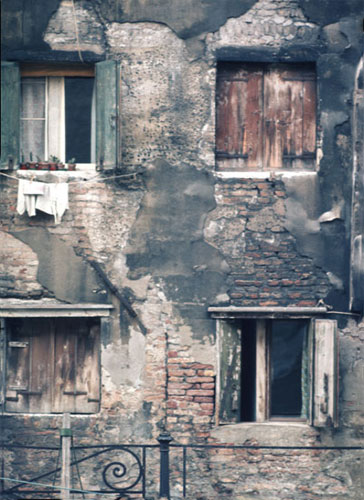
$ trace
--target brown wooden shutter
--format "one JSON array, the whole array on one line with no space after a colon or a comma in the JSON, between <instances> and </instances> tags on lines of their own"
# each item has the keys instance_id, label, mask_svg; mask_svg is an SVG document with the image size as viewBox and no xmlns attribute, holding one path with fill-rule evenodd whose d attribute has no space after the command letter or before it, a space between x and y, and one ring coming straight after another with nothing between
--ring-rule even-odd
<instances>
[{"instance_id":1,"label":"brown wooden shutter","mask_svg":"<svg viewBox=\"0 0 364 500\"><path fill-rule=\"evenodd\" d=\"M269 67L264 75L264 165L265 169L290 168L314 168L316 133L316 106L315 75L312 69L301 66L278 65Z\"/></svg>"},{"instance_id":2,"label":"brown wooden shutter","mask_svg":"<svg viewBox=\"0 0 364 500\"><path fill-rule=\"evenodd\" d=\"M338 407L337 403L338 393L338 355L337 322L334 320L315 320L314 343L314 352L313 409L313 425L317 427L334 426L338 426Z\"/></svg>"},{"instance_id":3,"label":"brown wooden shutter","mask_svg":"<svg viewBox=\"0 0 364 500\"><path fill-rule=\"evenodd\" d=\"M316 88L315 73L311 65L299 64L256 65L252 64L223 63L218 70L216 112L216 148L217 168L224 170L260 170L284 168L311 169L315 168L316 128Z\"/></svg>"},{"instance_id":4,"label":"brown wooden shutter","mask_svg":"<svg viewBox=\"0 0 364 500\"><path fill-rule=\"evenodd\" d=\"M223 70L218 73L217 86L217 106L216 111L217 115L216 152L219 169L244 168L252 169L260 167L262 156L262 91L263 73L261 68L251 65L239 65L232 63L224 65Z\"/></svg>"},{"instance_id":5,"label":"brown wooden shutter","mask_svg":"<svg viewBox=\"0 0 364 500\"><path fill-rule=\"evenodd\" d=\"M90 413L98 411L100 395L99 352L99 326L84 320L61 318L56 320L55 353L55 376L53 410L55 412Z\"/></svg>"},{"instance_id":6,"label":"brown wooden shutter","mask_svg":"<svg viewBox=\"0 0 364 500\"><path fill-rule=\"evenodd\" d=\"M7 346L7 377L6 410L12 412L23 412L46 413L51 411L53 364L52 350L53 343L52 324L50 319L35 319L29 320L24 319L11 321L9 331Z\"/></svg>"},{"instance_id":7,"label":"brown wooden shutter","mask_svg":"<svg viewBox=\"0 0 364 500\"><path fill-rule=\"evenodd\" d=\"M219 391L218 414L218 423L230 423L240 421L241 417L241 332L234 322L220 321L218 334L219 338L219 348L220 352L219 363Z\"/></svg>"}]
</instances>

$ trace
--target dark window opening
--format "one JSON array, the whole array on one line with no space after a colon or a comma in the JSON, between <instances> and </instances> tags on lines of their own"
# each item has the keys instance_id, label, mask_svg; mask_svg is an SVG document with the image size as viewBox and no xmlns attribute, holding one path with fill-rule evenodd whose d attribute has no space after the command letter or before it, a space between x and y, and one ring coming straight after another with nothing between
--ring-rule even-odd
<instances>
[{"instance_id":1,"label":"dark window opening","mask_svg":"<svg viewBox=\"0 0 364 500\"><path fill-rule=\"evenodd\" d=\"M93 87L93 78L71 77L65 77L65 124L66 146L66 161L76 157L77 163L91 163L91 118Z\"/></svg>"},{"instance_id":2,"label":"dark window opening","mask_svg":"<svg viewBox=\"0 0 364 500\"><path fill-rule=\"evenodd\" d=\"M307 323L303 321L272 321L270 331L270 417L301 417L304 406L303 400L305 396L306 389L305 385L307 366L306 360L307 332Z\"/></svg>"},{"instance_id":3,"label":"dark window opening","mask_svg":"<svg viewBox=\"0 0 364 500\"><path fill-rule=\"evenodd\" d=\"M243 322L241 340L242 344L241 349L241 422L250 422L255 421L255 409L256 387L256 337L255 320L247 320Z\"/></svg>"}]
</instances>

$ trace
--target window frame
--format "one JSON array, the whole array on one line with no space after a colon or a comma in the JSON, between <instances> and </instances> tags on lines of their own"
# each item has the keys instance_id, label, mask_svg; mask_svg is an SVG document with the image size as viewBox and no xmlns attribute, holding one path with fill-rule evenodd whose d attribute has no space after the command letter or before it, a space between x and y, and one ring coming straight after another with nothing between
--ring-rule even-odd
<instances>
[{"instance_id":1,"label":"window frame","mask_svg":"<svg viewBox=\"0 0 364 500\"><path fill-rule=\"evenodd\" d=\"M90 162L85 163L77 162L77 156L75 162L79 168L90 168L96 165L95 161L96 155L95 146L95 129L96 125L95 98L95 73L92 66L87 71L83 68L65 66L60 68L54 69L51 65L47 71L46 65L41 71L36 67L32 68L27 65L24 70L20 67L21 89L23 86L23 79L34 78L44 78L44 104L45 110L44 119L44 141L43 154L40 161L48 161L51 155L59 158L62 163L69 163L70 158L66 154L67 147L66 122L66 83L65 78L70 77L88 78L94 80L94 87L90 110ZM34 120L34 118L20 116L20 126L23 121ZM20 149L21 157L23 154L22 137L20 131ZM21 103L21 113L22 111L22 101ZM25 161L30 160L25 157Z\"/></svg>"},{"instance_id":2,"label":"window frame","mask_svg":"<svg viewBox=\"0 0 364 500\"><path fill-rule=\"evenodd\" d=\"M237 424L254 424L274 422L305 422L316 427L338 426L338 346L337 321L325 318L326 308L322 307L313 308L275 307L267 309L261 308L232 307L209 307L208 311L217 320L216 331L216 362L217 368L215 418L216 425ZM269 368L266 344L268 337L265 333L267 321L273 321L277 319L305 319L309 324L308 338L309 372L308 419L296 417L291 418L270 417L269 401L267 383L267 377ZM231 342L230 353L239 349L241 345L241 335L238 331L240 319L253 319L257 325L257 337L260 336L261 348L256 354L257 358L257 365L254 372L258 375L256 382L256 420L243 422L235 417L227 419L221 418L221 407L223 403L222 378L222 356L228 357L223 352L223 340L230 337ZM240 379L240 366L237 370L231 361L230 374L232 384L236 384ZM240 402L240 396L234 390L233 399Z\"/></svg>"},{"instance_id":3,"label":"window frame","mask_svg":"<svg viewBox=\"0 0 364 500\"><path fill-rule=\"evenodd\" d=\"M43 304L23 303L9 299L4 299L0 304L0 376L2 381L1 404L5 413L13 415L38 413L55 415L67 411L77 414L90 414L99 412L101 404L101 344L103 336L108 335L109 325L109 315L114 306L107 304L65 304L48 302ZM98 330L93 333L96 337L97 346L93 345L93 352L97 359L97 367L99 375L98 388L98 401L87 398L86 404L80 400L79 404L74 397L67 402L65 398L60 404L60 399L56 400L57 394L53 391L56 383L53 379L49 391L51 400L36 411L32 409L28 410L12 408L7 405L7 386L8 378L7 367L8 359L7 354L8 342L6 321L16 318L31 321L38 319L49 320L59 324L65 321L77 322L79 324L88 322L90 327ZM75 385L78 380L84 383L86 379L82 376L87 372L87 363L82 365L83 372L74 376ZM49 339L50 348L55 352L55 331L53 337ZM50 370L51 374L55 368L51 366ZM76 333L72 333L70 338L75 337ZM79 394L84 397L88 394ZM56 359L52 364L56 365ZM74 387L73 392L78 389ZM96 390L94 386L92 393ZM90 335L90 331L85 336Z\"/></svg>"},{"instance_id":4,"label":"window frame","mask_svg":"<svg viewBox=\"0 0 364 500\"><path fill-rule=\"evenodd\" d=\"M102 171L111 171L121 167L122 163L121 90L121 65L119 61L113 60L104 60L94 64L95 77L96 125L95 141L96 145L96 169ZM29 75L34 70L33 75L44 76L44 71L50 76L62 76L66 70L70 76L76 76L74 72L79 71L80 65L75 63L28 63L24 64L16 62L2 61L1 96L1 156L0 169L9 170L16 168L20 163L20 66L22 65L25 75ZM89 76L90 65L81 65L84 76Z\"/></svg>"},{"instance_id":5,"label":"window frame","mask_svg":"<svg viewBox=\"0 0 364 500\"><path fill-rule=\"evenodd\" d=\"M217 172L282 171L313 171L317 169L317 141L318 93L315 62L269 62L218 61L216 77L216 135L215 158Z\"/></svg>"}]
</instances>

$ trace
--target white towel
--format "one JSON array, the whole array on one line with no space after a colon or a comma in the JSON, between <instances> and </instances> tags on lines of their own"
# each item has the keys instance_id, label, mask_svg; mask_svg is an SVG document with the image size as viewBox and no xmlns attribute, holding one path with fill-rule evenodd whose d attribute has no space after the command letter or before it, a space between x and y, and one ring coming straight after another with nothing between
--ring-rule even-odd
<instances>
[{"instance_id":1,"label":"white towel","mask_svg":"<svg viewBox=\"0 0 364 500\"><path fill-rule=\"evenodd\" d=\"M55 222L57 225L60 222L65 210L69 208L68 201L68 183L46 183L45 186L45 191L43 196L39 196L36 201L35 208L54 216Z\"/></svg>"},{"instance_id":2,"label":"white towel","mask_svg":"<svg viewBox=\"0 0 364 500\"><path fill-rule=\"evenodd\" d=\"M19 179L18 190L17 211L21 216L26 210L29 216L36 216L36 202L37 198L44 195L44 190L45 184L40 182L35 182L23 179Z\"/></svg>"},{"instance_id":3,"label":"white towel","mask_svg":"<svg viewBox=\"0 0 364 500\"><path fill-rule=\"evenodd\" d=\"M49 183L35 182L23 179L19 179L17 209L18 212L21 216L26 210L29 216L36 216L36 209L37 209L54 216L56 225L60 222L65 210L69 208L68 201L68 183Z\"/></svg>"}]
</instances>

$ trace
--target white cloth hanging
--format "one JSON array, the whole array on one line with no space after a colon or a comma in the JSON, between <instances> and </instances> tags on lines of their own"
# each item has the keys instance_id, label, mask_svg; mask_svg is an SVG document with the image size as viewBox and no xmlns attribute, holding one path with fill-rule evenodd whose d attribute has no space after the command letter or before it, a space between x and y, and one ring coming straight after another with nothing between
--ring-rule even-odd
<instances>
[{"instance_id":1,"label":"white cloth hanging","mask_svg":"<svg viewBox=\"0 0 364 500\"><path fill-rule=\"evenodd\" d=\"M65 210L69 208L68 201L68 183L50 183L36 182L29 180L19 179L17 209L18 213L21 215L26 211L29 216L36 216L36 210L40 210L53 216L56 224L60 222Z\"/></svg>"},{"instance_id":2,"label":"white cloth hanging","mask_svg":"<svg viewBox=\"0 0 364 500\"><path fill-rule=\"evenodd\" d=\"M43 196L44 192L44 183L30 181L23 179L19 179L18 188L17 211L21 216L26 210L29 216L36 216L36 201L38 196Z\"/></svg>"},{"instance_id":3,"label":"white cloth hanging","mask_svg":"<svg viewBox=\"0 0 364 500\"><path fill-rule=\"evenodd\" d=\"M45 185L45 191L43 196L37 197L35 208L40 210L44 212L54 216L55 222L57 225L60 222L65 210L69 208L68 199L68 183L50 183Z\"/></svg>"}]
</instances>

